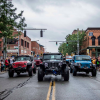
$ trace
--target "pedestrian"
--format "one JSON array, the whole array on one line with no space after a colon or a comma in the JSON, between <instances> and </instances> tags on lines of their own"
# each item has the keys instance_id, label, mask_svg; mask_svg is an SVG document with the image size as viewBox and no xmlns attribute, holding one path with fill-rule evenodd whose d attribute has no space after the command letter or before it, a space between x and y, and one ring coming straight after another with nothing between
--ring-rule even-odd
<instances>
[{"instance_id":1,"label":"pedestrian","mask_svg":"<svg viewBox=\"0 0 100 100\"><path fill-rule=\"evenodd\" d=\"M99 65L98 56L96 59L96 68L98 71Z\"/></svg>"},{"instance_id":2,"label":"pedestrian","mask_svg":"<svg viewBox=\"0 0 100 100\"><path fill-rule=\"evenodd\" d=\"M1 72L4 71L4 63L2 59L1 62Z\"/></svg>"},{"instance_id":3,"label":"pedestrian","mask_svg":"<svg viewBox=\"0 0 100 100\"><path fill-rule=\"evenodd\" d=\"M9 64L8 59L7 57L5 61L6 70L6 72L9 67Z\"/></svg>"}]
</instances>

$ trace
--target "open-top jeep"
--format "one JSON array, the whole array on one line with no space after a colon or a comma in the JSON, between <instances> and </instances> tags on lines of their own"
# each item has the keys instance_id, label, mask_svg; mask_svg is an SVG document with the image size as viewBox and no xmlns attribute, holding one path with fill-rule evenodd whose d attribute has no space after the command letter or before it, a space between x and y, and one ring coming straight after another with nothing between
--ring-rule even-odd
<instances>
[{"instance_id":1,"label":"open-top jeep","mask_svg":"<svg viewBox=\"0 0 100 100\"><path fill-rule=\"evenodd\" d=\"M92 64L90 56L86 55L76 55L74 56L73 56L70 69L70 73L74 72L73 73L73 76L76 76L77 72L86 72L88 74L90 71L92 74L92 76L96 76L96 66Z\"/></svg>"},{"instance_id":2,"label":"open-top jeep","mask_svg":"<svg viewBox=\"0 0 100 100\"><path fill-rule=\"evenodd\" d=\"M35 73L36 73L36 69L35 65L33 61L33 57L25 55L21 55L23 56L19 56L15 57L15 61L10 67L8 71L9 77L13 77L15 71L18 75L21 73L28 72L29 76L32 76L34 72Z\"/></svg>"},{"instance_id":3,"label":"open-top jeep","mask_svg":"<svg viewBox=\"0 0 100 100\"><path fill-rule=\"evenodd\" d=\"M69 70L67 66L66 65L66 59L64 58L63 57L61 53L47 53L43 54L42 62L39 67L38 70L38 81L43 81L44 74L45 75L51 74L56 75L62 75L63 78L64 76L64 81L68 81L69 79Z\"/></svg>"}]
</instances>

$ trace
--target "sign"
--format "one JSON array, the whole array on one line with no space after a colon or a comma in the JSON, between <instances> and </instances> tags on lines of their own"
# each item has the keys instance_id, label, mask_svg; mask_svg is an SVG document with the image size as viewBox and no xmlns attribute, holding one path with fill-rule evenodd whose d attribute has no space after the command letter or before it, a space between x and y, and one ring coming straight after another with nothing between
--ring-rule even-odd
<instances>
[{"instance_id":1,"label":"sign","mask_svg":"<svg viewBox=\"0 0 100 100\"><path fill-rule=\"evenodd\" d=\"M93 36L93 32L89 32L89 36Z\"/></svg>"},{"instance_id":2,"label":"sign","mask_svg":"<svg viewBox=\"0 0 100 100\"><path fill-rule=\"evenodd\" d=\"M17 50L7 50L8 53L17 53L19 51Z\"/></svg>"},{"instance_id":3,"label":"sign","mask_svg":"<svg viewBox=\"0 0 100 100\"><path fill-rule=\"evenodd\" d=\"M18 49L18 46L14 46L15 49Z\"/></svg>"},{"instance_id":4,"label":"sign","mask_svg":"<svg viewBox=\"0 0 100 100\"><path fill-rule=\"evenodd\" d=\"M89 54L89 49L87 49L87 53Z\"/></svg>"}]
</instances>

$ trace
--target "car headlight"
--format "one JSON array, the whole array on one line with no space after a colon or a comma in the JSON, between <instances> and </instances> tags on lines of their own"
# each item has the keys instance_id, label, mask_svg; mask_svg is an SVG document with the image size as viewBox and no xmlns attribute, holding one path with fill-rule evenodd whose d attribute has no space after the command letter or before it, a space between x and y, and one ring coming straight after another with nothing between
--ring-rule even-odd
<instances>
[{"instance_id":1,"label":"car headlight","mask_svg":"<svg viewBox=\"0 0 100 100\"><path fill-rule=\"evenodd\" d=\"M48 63L45 63L45 67L48 67Z\"/></svg>"},{"instance_id":2,"label":"car headlight","mask_svg":"<svg viewBox=\"0 0 100 100\"><path fill-rule=\"evenodd\" d=\"M79 63L79 66L81 66L81 63Z\"/></svg>"},{"instance_id":3,"label":"car headlight","mask_svg":"<svg viewBox=\"0 0 100 100\"><path fill-rule=\"evenodd\" d=\"M81 66L81 63L75 63L76 66Z\"/></svg>"},{"instance_id":4,"label":"car headlight","mask_svg":"<svg viewBox=\"0 0 100 100\"><path fill-rule=\"evenodd\" d=\"M26 63L23 64L26 65Z\"/></svg>"},{"instance_id":5,"label":"car headlight","mask_svg":"<svg viewBox=\"0 0 100 100\"><path fill-rule=\"evenodd\" d=\"M63 64L60 62L59 65L60 66Z\"/></svg>"}]
</instances>

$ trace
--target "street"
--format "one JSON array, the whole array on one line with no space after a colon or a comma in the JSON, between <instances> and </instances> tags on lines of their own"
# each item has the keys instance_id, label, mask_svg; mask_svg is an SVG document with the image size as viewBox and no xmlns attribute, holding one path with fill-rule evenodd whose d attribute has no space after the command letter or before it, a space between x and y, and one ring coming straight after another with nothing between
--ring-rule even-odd
<instances>
[{"instance_id":1,"label":"street","mask_svg":"<svg viewBox=\"0 0 100 100\"><path fill-rule=\"evenodd\" d=\"M100 100L100 72L98 72L96 77L91 77L91 73L88 74L90 75L86 75L83 71L82 73L78 73L77 76L72 76L74 75L70 74L70 80L67 82L63 81L63 79L59 74L58 76L48 75L44 77L44 81L42 82L38 82L37 78L37 74L35 74L31 77L29 77L27 73L23 73L19 76L18 77L16 73L13 78L9 78L8 75L8 73L0 74L0 100Z\"/></svg>"}]
</instances>

